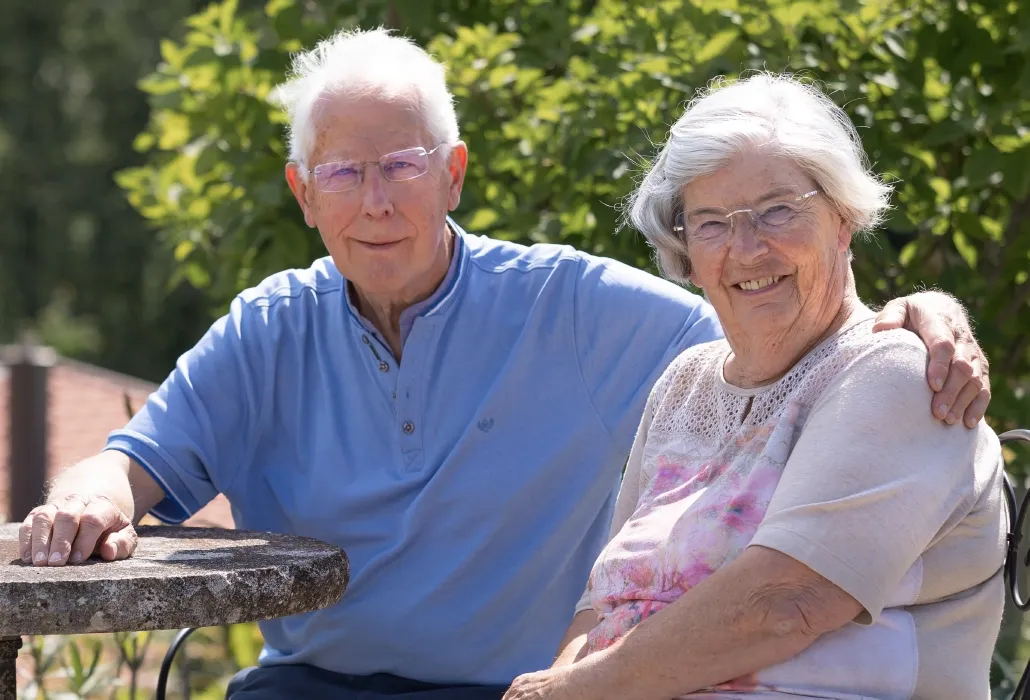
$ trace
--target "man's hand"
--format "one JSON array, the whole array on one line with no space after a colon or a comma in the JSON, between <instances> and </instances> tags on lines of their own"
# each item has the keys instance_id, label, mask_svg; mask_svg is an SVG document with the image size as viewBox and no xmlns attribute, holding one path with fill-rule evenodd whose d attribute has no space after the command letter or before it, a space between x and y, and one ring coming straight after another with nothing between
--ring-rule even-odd
<instances>
[{"instance_id":1,"label":"man's hand","mask_svg":"<svg viewBox=\"0 0 1030 700\"><path fill-rule=\"evenodd\" d=\"M110 561L128 558L137 547L138 538L130 520L111 500L102 496L89 497L76 495L68 495L33 509L25 519L20 530L20 553L22 561L40 566L59 566L83 562L96 552L104 559Z\"/></svg>"},{"instance_id":2,"label":"man's hand","mask_svg":"<svg viewBox=\"0 0 1030 700\"><path fill-rule=\"evenodd\" d=\"M943 293L930 291L892 300L878 313L873 332L897 328L905 328L918 334L929 350L927 380L933 390L932 409L935 416L949 424L955 424L961 417L968 428L974 427L984 415L990 399L989 372L988 361L975 339L967 316L961 305L952 297Z\"/></svg>"}]
</instances>

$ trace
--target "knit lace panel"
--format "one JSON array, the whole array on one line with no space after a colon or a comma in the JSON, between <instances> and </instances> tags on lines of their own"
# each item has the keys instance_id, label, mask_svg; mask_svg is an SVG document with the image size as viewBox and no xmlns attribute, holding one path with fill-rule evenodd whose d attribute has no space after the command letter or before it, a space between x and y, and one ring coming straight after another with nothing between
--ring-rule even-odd
<instances>
[{"instance_id":1,"label":"knit lace panel","mask_svg":"<svg viewBox=\"0 0 1030 700\"><path fill-rule=\"evenodd\" d=\"M729 351L729 344L723 340L705 344L685 351L672 363L656 384L654 390L654 414L648 435L648 456L653 458L655 448L675 442L679 446L690 446L689 452L698 457L708 456L725 446L735 435L751 433L747 428L756 428L776 421L790 403L801 407L806 413L838 375L860 356L879 344L896 338L890 333L872 334L869 329L872 320L864 320L854 324L828 339L807 354L781 379L765 388L749 391L735 389L721 381L723 363Z\"/></svg>"}]
</instances>

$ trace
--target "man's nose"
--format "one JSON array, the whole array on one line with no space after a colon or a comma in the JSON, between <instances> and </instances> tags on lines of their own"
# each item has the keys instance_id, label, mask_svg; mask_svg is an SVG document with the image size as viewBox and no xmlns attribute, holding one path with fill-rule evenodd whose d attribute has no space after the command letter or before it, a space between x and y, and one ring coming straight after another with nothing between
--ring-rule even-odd
<instances>
[{"instance_id":1,"label":"man's nose","mask_svg":"<svg viewBox=\"0 0 1030 700\"><path fill-rule=\"evenodd\" d=\"M362 214L371 218L380 218L392 214L393 206L387 181L383 176L379 168L373 164L366 166L361 186L362 206Z\"/></svg>"}]
</instances>

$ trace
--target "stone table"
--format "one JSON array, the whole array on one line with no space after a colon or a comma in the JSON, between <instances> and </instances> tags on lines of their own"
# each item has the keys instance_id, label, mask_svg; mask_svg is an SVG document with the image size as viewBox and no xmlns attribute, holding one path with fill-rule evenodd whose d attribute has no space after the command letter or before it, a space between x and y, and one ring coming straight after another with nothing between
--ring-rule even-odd
<instances>
[{"instance_id":1,"label":"stone table","mask_svg":"<svg viewBox=\"0 0 1030 700\"><path fill-rule=\"evenodd\" d=\"M106 562L95 557L82 564L59 567L38 567L22 563L18 549L18 524L0 525L0 700L16 699L15 661L23 635L101 633L213 626L274 618L325 608L340 600L349 580L348 559L341 549L312 539L286 535L221 529L156 526L138 527L139 545L133 557L120 562Z\"/></svg>"}]
</instances>

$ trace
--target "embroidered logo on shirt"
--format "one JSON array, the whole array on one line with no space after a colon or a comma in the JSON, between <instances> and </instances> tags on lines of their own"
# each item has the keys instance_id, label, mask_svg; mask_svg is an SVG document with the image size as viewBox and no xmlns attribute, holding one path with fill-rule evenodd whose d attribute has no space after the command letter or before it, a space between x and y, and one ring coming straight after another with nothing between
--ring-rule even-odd
<instances>
[{"instance_id":1,"label":"embroidered logo on shirt","mask_svg":"<svg viewBox=\"0 0 1030 700\"><path fill-rule=\"evenodd\" d=\"M490 431L494 425L494 418L486 418L478 421L477 425L480 431L486 433Z\"/></svg>"}]
</instances>

